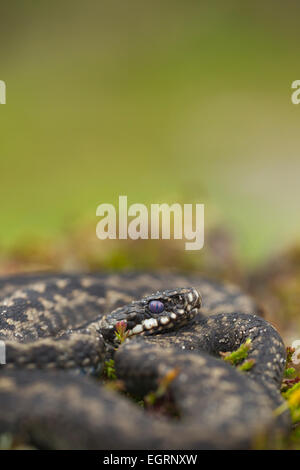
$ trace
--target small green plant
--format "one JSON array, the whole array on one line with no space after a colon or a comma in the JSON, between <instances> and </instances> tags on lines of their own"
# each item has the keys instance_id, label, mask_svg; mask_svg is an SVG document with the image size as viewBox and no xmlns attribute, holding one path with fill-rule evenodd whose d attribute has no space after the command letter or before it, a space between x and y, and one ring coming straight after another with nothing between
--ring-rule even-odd
<instances>
[{"instance_id":1,"label":"small green plant","mask_svg":"<svg viewBox=\"0 0 300 470\"><path fill-rule=\"evenodd\" d=\"M128 333L127 326L127 322L125 321L120 321L116 323L115 328L115 335L119 343L122 344L128 337L129 331Z\"/></svg>"},{"instance_id":2,"label":"small green plant","mask_svg":"<svg viewBox=\"0 0 300 470\"><path fill-rule=\"evenodd\" d=\"M293 424L300 423L300 382L295 384L285 392L282 393L282 395L286 401L275 410L274 414L277 416L281 414L288 409L290 410Z\"/></svg>"},{"instance_id":3,"label":"small green plant","mask_svg":"<svg viewBox=\"0 0 300 470\"><path fill-rule=\"evenodd\" d=\"M255 363L255 359L248 359L248 353L250 349L251 345L251 338L248 338L238 349L232 352L219 352L224 361L228 362L232 365L236 366L239 370L244 371L248 371L253 367Z\"/></svg>"},{"instance_id":4,"label":"small green plant","mask_svg":"<svg viewBox=\"0 0 300 470\"><path fill-rule=\"evenodd\" d=\"M300 424L300 379L299 375L293 365L292 357L295 350L291 347L287 347L286 353L287 353L286 365L284 374L284 378L282 382L281 392L283 397L286 401L280 406L275 410L275 416L279 415L288 409L290 410L292 420L293 424ZM298 429L298 435L299 433L299 427Z\"/></svg>"},{"instance_id":5,"label":"small green plant","mask_svg":"<svg viewBox=\"0 0 300 470\"><path fill-rule=\"evenodd\" d=\"M244 360L242 364L236 367L241 371L246 371L251 370L255 363L255 359L246 359L248 360Z\"/></svg>"},{"instance_id":6,"label":"small green plant","mask_svg":"<svg viewBox=\"0 0 300 470\"><path fill-rule=\"evenodd\" d=\"M287 378L293 378L296 373L296 369L294 367L290 367L285 369L284 376Z\"/></svg>"},{"instance_id":7,"label":"small green plant","mask_svg":"<svg viewBox=\"0 0 300 470\"><path fill-rule=\"evenodd\" d=\"M178 375L180 371L178 368L172 368L159 382L158 388L154 391L148 393L144 398L144 402L147 407L153 407L158 404L162 402L164 398L167 399L167 402L170 401L170 397L168 395L170 385Z\"/></svg>"},{"instance_id":8,"label":"small green plant","mask_svg":"<svg viewBox=\"0 0 300 470\"><path fill-rule=\"evenodd\" d=\"M106 361L104 365L104 370L103 372L106 377L110 380L116 380L117 378L115 368L115 363L113 359L109 359L111 360Z\"/></svg>"},{"instance_id":9,"label":"small green plant","mask_svg":"<svg viewBox=\"0 0 300 470\"><path fill-rule=\"evenodd\" d=\"M292 356L295 351L295 349L287 346L286 350L286 354L287 356L285 369L284 373L284 377L282 383L281 390L283 394L293 387L296 384L300 382L300 378L296 370L293 366Z\"/></svg>"},{"instance_id":10,"label":"small green plant","mask_svg":"<svg viewBox=\"0 0 300 470\"><path fill-rule=\"evenodd\" d=\"M110 390L123 393L125 389L125 385L122 381L117 379L117 376L115 368L115 361L113 359L107 360L104 365L103 374L103 382L105 387Z\"/></svg>"},{"instance_id":11,"label":"small green plant","mask_svg":"<svg viewBox=\"0 0 300 470\"><path fill-rule=\"evenodd\" d=\"M300 421L300 382L298 382L290 388L290 389L283 393L284 398L287 400L287 403L290 409L293 423L299 423Z\"/></svg>"}]
</instances>

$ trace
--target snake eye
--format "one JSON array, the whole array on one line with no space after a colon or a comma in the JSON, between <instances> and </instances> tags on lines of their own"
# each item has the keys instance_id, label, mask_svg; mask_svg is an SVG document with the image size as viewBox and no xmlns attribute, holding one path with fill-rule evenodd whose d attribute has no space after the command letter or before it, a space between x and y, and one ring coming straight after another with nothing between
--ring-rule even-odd
<instances>
[{"instance_id":1,"label":"snake eye","mask_svg":"<svg viewBox=\"0 0 300 470\"><path fill-rule=\"evenodd\" d=\"M160 313L164 311L164 304L160 301L154 300L149 302L148 306L151 313Z\"/></svg>"}]
</instances>

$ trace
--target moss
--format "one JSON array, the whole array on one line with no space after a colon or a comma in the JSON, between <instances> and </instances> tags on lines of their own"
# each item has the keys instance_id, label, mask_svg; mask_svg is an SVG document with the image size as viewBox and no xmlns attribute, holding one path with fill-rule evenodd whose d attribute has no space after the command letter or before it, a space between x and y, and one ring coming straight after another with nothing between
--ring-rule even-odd
<instances>
[{"instance_id":1,"label":"moss","mask_svg":"<svg viewBox=\"0 0 300 470\"><path fill-rule=\"evenodd\" d=\"M251 370L255 363L255 359L247 359L249 360L244 360L242 364L237 367L240 371L246 371Z\"/></svg>"},{"instance_id":2,"label":"moss","mask_svg":"<svg viewBox=\"0 0 300 470\"><path fill-rule=\"evenodd\" d=\"M296 384L300 382L300 377L295 368L293 362L293 355L295 351L295 349L290 347L287 347L286 352L287 357L286 362L283 381L282 380L281 390L284 397L285 398L286 398L285 393L289 390Z\"/></svg>"},{"instance_id":3,"label":"moss","mask_svg":"<svg viewBox=\"0 0 300 470\"><path fill-rule=\"evenodd\" d=\"M161 415L165 415L169 417L178 418L180 417L180 414L173 399L170 387L172 383L176 378L180 372L178 368L174 368L169 371L159 382L157 389L148 393L144 398L144 406L147 411Z\"/></svg>"},{"instance_id":4,"label":"moss","mask_svg":"<svg viewBox=\"0 0 300 470\"><path fill-rule=\"evenodd\" d=\"M106 361L104 367L103 373L104 377L110 380L116 380L117 378L115 368L115 363L113 359L109 359L111 360Z\"/></svg>"},{"instance_id":5,"label":"moss","mask_svg":"<svg viewBox=\"0 0 300 470\"><path fill-rule=\"evenodd\" d=\"M240 371L247 371L251 369L255 363L255 359L248 359L248 353L251 347L251 340L249 337L238 349L232 352L221 352L220 354L224 361L228 362L232 365L237 367Z\"/></svg>"},{"instance_id":6,"label":"moss","mask_svg":"<svg viewBox=\"0 0 300 470\"><path fill-rule=\"evenodd\" d=\"M149 405L154 405L158 399L162 398L166 393L169 388L170 384L172 383L179 373L179 369L177 368L173 368L175 369L170 370L159 382L158 388L154 391L147 394L145 398L145 402Z\"/></svg>"},{"instance_id":7,"label":"moss","mask_svg":"<svg viewBox=\"0 0 300 470\"><path fill-rule=\"evenodd\" d=\"M295 384L285 392L281 393L286 400L285 407L290 409L293 425L294 424L300 423L300 382L299 382Z\"/></svg>"}]
</instances>

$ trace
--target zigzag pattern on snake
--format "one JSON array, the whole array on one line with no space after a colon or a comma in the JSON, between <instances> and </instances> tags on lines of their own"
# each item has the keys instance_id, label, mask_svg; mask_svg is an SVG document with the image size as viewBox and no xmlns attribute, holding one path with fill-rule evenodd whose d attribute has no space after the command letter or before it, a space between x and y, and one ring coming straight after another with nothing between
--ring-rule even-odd
<instances>
[{"instance_id":1,"label":"zigzag pattern on snake","mask_svg":"<svg viewBox=\"0 0 300 470\"><path fill-rule=\"evenodd\" d=\"M273 326L259 316L259 310L253 301L236 287L197 277L173 274L108 273L104 274L38 274L3 278L0 282L0 338L6 345L6 365L0 366L0 432L10 432L40 448L72 449L170 449L251 448L259 437L287 432L291 426L288 412L275 418L274 411L282 402L279 389L285 364L285 348L280 336ZM114 356L117 374L133 396L142 396L156 388L163 377L176 367L179 372L170 385L170 392L182 418L178 420L154 417L115 392L106 390L93 375L100 375L105 359ZM248 373L242 373L220 359L220 353L237 349L248 337L252 340L249 354L256 362ZM129 339L117 349L114 332L116 321L126 321Z\"/></svg>"}]
</instances>

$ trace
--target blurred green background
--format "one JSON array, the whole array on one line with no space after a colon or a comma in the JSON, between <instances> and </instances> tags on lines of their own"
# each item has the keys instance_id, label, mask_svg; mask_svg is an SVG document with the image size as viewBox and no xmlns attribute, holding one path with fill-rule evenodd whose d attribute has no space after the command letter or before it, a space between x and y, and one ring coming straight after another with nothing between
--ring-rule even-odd
<instances>
[{"instance_id":1,"label":"blurred green background","mask_svg":"<svg viewBox=\"0 0 300 470\"><path fill-rule=\"evenodd\" d=\"M130 203L179 202L197 202L206 204L206 227L225 226L235 237L238 256L251 266L300 237L299 209L300 203L299 169L300 123L300 106L291 104L291 82L300 78L299 45L299 21L300 5L295 1L182 1L172 0L144 2L138 1L39 1L19 0L1 5L0 45L1 49L0 78L7 83L7 105L0 105L0 180L1 227L0 240L2 255L25 240L59 236L74 227L88 227L89 235L95 238L97 204L104 202L117 203L118 194L127 194Z\"/></svg>"}]
</instances>

